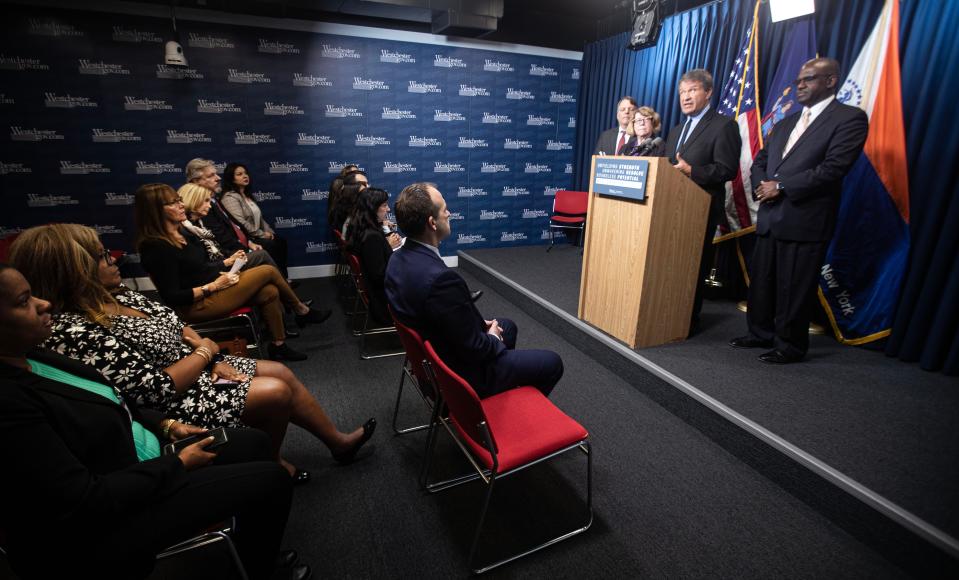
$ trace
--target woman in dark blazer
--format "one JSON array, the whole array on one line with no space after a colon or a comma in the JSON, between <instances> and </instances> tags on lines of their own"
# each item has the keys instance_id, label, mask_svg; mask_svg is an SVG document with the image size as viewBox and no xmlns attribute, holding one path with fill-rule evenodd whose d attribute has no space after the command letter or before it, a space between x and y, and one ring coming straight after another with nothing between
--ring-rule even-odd
<instances>
[{"instance_id":1,"label":"woman in dark blazer","mask_svg":"<svg viewBox=\"0 0 959 580\"><path fill-rule=\"evenodd\" d=\"M400 236L391 230L391 225L386 219L389 209L387 192L377 188L367 188L358 195L355 207L350 217L350 226L347 231L347 243L350 251L357 256L361 265L370 303L370 315L377 324L391 327L392 321L387 309L387 303L384 284L387 263L394 249L400 245Z\"/></svg>"},{"instance_id":2,"label":"woman in dark blazer","mask_svg":"<svg viewBox=\"0 0 959 580\"><path fill-rule=\"evenodd\" d=\"M261 431L229 429L229 442L216 453L207 450L211 437L188 446L175 455L159 455L160 444L203 431L128 404L102 375L80 363L49 352L31 351L51 334L51 304L32 295L29 283L17 270L0 263L0 383L0 460L5 472L0 481L0 527L4 531L10 564L20 577L59 577L140 578L151 572L156 555L166 547L198 534L206 527L236 515L235 543L251 579L271 575L290 508L292 482L282 467L270 460L270 441Z\"/></svg>"}]
</instances>

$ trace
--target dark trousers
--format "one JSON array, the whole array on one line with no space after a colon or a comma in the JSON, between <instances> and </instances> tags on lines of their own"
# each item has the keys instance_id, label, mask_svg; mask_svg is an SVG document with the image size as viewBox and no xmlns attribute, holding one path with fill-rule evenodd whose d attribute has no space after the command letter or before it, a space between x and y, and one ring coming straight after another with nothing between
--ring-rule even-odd
<instances>
[{"instance_id":1,"label":"dark trousers","mask_svg":"<svg viewBox=\"0 0 959 580\"><path fill-rule=\"evenodd\" d=\"M772 342L775 349L780 350L788 356L800 358L807 352L809 343L808 328L816 298L820 268L829 242L804 242L777 240L769 236L757 236L750 271L750 281L747 319L749 334L753 338Z\"/></svg>"},{"instance_id":2,"label":"dark trousers","mask_svg":"<svg viewBox=\"0 0 959 580\"><path fill-rule=\"evenodd\" d=\"M547 350L529 349L515 350L518 328L512 320L503 318L496 318L502 332L503 341L508 349L495 360L490 378L487 383L476 389L480 397L484 398L520 386L533 386L548 396L563 375L564 368L562 360L558 354Z\"/></svg>"},{"instance_id":3,"label":"dark trousers","mask_svg":"<svg viewBox=\"0 0 959 580\"><path fill-rule=\"evenodd\" d=\"M699 269L697 274L694 301L691 318L691 330L699 321L705 287L704 283L713 265L715 252L713 241L718 224L723 214L721 206L717 208L716 203L712 201L707 221L700 261Z\"/></svg>"},{"instance_id":4,"label":"dark trousers","mask_svg":"<svg viewBox=\"0 0 959 580\"><path fill-rule=\"evenodd\" d=\"M292 495L292 481L286 470L273 460L270 439L264 432L252 429L227 429L228 443L219 450L213 463L185 474L186 483L165 497L147 497L140 508L127 514L105 514L102 521L81 522L82 533L73 532L78 525L74 522L62 529L51 523L51 545L37 546L38 553L28 550L21 554L11 550L10 557L16 571L25 578L90 577L112 579L142 578L148 575L154 566L156 554L168 547L198 535L209 527L236 516L236 526L232 538L250 579L270 578L288 518Z\"/></svg>"},{"instance_id":5,"label":"dark trousers","mask_svg":"<svg viewBox=\"0 0 959 580\"><path fill-rule=\"evenodd\" d=\"M258 244L261 245L273 260L285 279L289 279L288 266L288 254L287 241L283 238L275 234L273 239L257 238L253 241Z\"/></svg>"}]
</instances>

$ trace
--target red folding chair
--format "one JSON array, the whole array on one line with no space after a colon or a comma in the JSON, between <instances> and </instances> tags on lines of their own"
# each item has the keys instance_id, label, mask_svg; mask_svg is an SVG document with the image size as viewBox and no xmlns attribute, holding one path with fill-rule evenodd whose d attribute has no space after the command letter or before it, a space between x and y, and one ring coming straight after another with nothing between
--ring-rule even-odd
<instances>
[{"instance_id":1,"label":"red folding chair","mask_svg":"<svg viewBox=\"0 0 959 580\"><path fill-rule=\"evenodd\" d=\"M373 354L367 350L366 336L397 332L394 326L379 327L370 327L371 315L370 316L369 298L361 266L358 258L355 254L347 252L347 258L357 294L357 301L353 311L352 328L353 335L361 337L360 357L364 360L404 355L406 350L384 352ZM357 319L360 314L364 317L362 327L357 328Z\"/></svg>"},{"instance_id":2,"label":"red folding chair","mask_svg":"<svg viewBox=\"0 0 959 580\"><path fill-rule=\"evenodd\" d=\"M582 247L583 241L588 204L588 192L560 190L555 193L553 208L553 214L550 219L549 230L550 243L547 252L551 250L554 244L553 229L579 230L579 242Z\"/></svg>"},{"instance_id":3,"label":"red folding chair","mask_svg":"<svg viewBox=\"0 0 959 580\"><path fill-rule=\"evenodd\" d=\"M479 477L488 485L467 561L474 573L479 574L540 550L586 531L592 524L591 488L591 452L587 430L556 407L536 388L529 386L514 388L481 400L472 387L439 359L430 341L425 341L426 368L438 388L449 414L448 420L439 413L434 413L477 472L468 479L460 478L445 485L433 487L430 491L438 492ZM587 455L587 482L586 517L583 525L509 557L475 568L473 563L495 482L504 477L573 449L581 449ZM435 438L436 428L430 434L425 472L428 476Z\"/></svg>"},{"instance_id":4,"label":"red folding chair","mask_svg":"<svg viewBox=\"0 0 959 580\"><path fill-rule=\"evenodd\" d=\"M401 370L398 390L394 410L392 426L395 434L402 434L419 431L430 428L434 423L430 423L404 428L398 428L397 422L404 386L407 380L415 386L418 393L428 408L432 412L436 404L437 398L435 388L424 367L426 356L423 340L417 331L401 323L397 318L392 308L387 306L406 354Z\"/></svg>"}]
</instances>

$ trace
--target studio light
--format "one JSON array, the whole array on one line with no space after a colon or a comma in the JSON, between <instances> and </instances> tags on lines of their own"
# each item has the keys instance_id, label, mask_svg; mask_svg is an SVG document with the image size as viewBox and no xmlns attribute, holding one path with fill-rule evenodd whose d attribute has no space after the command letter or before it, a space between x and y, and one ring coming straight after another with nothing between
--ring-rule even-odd
<instances>
[{"instance_id":1,"label":"studio light","mask_svg":"<svg viewBox=\"0 0 959 580\"><path fill-rule=\"evenodd\" d=\"M632 50L640 50L656 44L662 24L659 0L633 0L632 23L632 30L627 47Z\"/></svg>"},{"instance_id":2,"label":"studio light","mask_svg":"<svg viewBox=\"0 0 959 580\"><path fill-rule=\"evenodd\" d=\"M815 9L814 0L769 0L771 18L772 22L777 22L814 13Z\"/></svg>"},{"instance_id":3,"label":"studio light","mask_svg":"<svg viewBox=\"0 0 959 580\"><path fill-rule=\"evenodd\" d=\"M165 48L164 63L167 65L180 66L187 67L188 63L183 51L176 25L175 8L175 4L171 1L171 16L173 33L172 38L165 43Z\"/></svg>"}]
</instances>

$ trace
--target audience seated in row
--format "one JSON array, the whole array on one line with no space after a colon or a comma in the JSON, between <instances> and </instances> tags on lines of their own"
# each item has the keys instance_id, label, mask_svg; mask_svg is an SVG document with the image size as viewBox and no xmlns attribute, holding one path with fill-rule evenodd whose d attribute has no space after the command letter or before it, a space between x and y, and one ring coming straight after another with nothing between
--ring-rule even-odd
<instances>
[{"instance_id":1,"label":"audience seated in row","mask_svg":"<svg viewBox=\"0 0 959 580\"><path fill-rule=\"evenodd\" d=\"M270 578L277 560L295 561L279 550L291 503L291 478L271 458L275 453L266 434L252 429L227 429L228 443L214 452L206 449L213 438L204 438L174 454L161 455L162 444L204 432L182 416L139 407L131 393L79 361L35 348L47 341L55 329L73 336L69 340L84 341L82 329L66 325L63 316L51 326L52 303L32 295L28 280L13 268L0 264L0 383L0 458L6 473L0 480L0 520L10 565L21 578L142 578L151 572L157 553L233 516L237 518L233 541L250 578ZM77 306L106 323L119 317L103 311L95 296L84 295ZM101 255L82 256L85 283L96 277L96 270L108 270ZM115 380L140 371L133 359L111 359ZM43 263L52 273L72 266L83 248L73 243L67 246L70 261ZM301 565L291 576L308 577L310 569ZM69 282L55 274L44 283Z\"/></svg>"},{"instance_id":2,"label":"audience seated in row","mask_svg":"<svg viewBox=\"0 0 959 580\"><path fill-rule=\"evenodd\" d=\"M273 457L281 461L290 473L302 481L309 477L278 457L289 422L304 428L323 442L338 461L349 462L375 429L375 420L349 433L340 432L317 400L290 369L280 363L219 354L218 345L187 327L171 309L123 286L117 268L92 228L73 224L56 224L31 228L22 233L11 248L10 262L22 272L38 297L53 304L52 333L43 346L89 364L134 401L163 412L175 420L208 428L247 425L260 428L270 434Z\"/></svg>"},{"instance_id":3,"label":"audience seated in row","mask_svg":"<svg viewBox=\"0 0 959 580\"><path fill-rule=\"evenodd\" d=\"M243 306L257 306L261 309L272 338L267 350L271 359L302 360L307 356L287 346L282 304L289 307L296 315L299 326L326 321L330 314L329 310L316 310L303 303L274 266L264 264L233 274L222 272L221 261L210 262L206 246L191 232L180 226L187 217L183 202L172 188L164 184L144 184L135 192L135 215L137 226L137 246L143 267L150 275L162 299L187 322L200 322L220 318Z\"/></svg>"}]
</instances>

